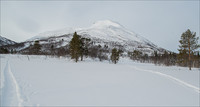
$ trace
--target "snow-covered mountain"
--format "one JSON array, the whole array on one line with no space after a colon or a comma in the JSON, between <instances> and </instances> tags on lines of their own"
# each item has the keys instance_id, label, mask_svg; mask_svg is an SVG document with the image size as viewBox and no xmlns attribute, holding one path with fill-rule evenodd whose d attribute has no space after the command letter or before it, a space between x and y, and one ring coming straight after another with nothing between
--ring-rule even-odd
<instances>
[{"instance_id":1,"label":"snow-covered mountain","mask_svg":"<svg viewBox=\"0 0 200 107\"><path fill-rule=\"evenodd\" d=\"M9 45L10 45L17 43L13 41L4 37L0 36L0 46Z\"/></svg>"},{"instance_id":2,"label":"snow-covered mountain","mask_svg":"<svg viewBox=\"0 0 200 107\"><path fill-rule=\"evenodd\" d=\"M121 25L117 23L107 20L103 20L105 21L98 21L94 23L91 27L77 31L80 35L91 35L91 37L96 38L97 38L107 41L112 41L116 42L125 43L131 41L143 42L147 42L148 41L135 33L131 32L126 29Z\"/></svg>"},{"instance_id":3,"label":"snow-covered mountain","mask_svg":"<svg viewBox=\"0 0 200 107\"><path fill-rule=\"evenodd\" d=\"M154 44L148 40L141 36L135 33L128 30L121 25L119 23L108 20L104 20L102 21L98 21L89 27L85 28L67 28L54 31L50 31L38 34L38 35L27 40L27 43L29 40L29 42L37 40L46 40L46 42L41 42L46 44L48 43L50 38L52 39L50 41L55 43L61 40L64 40L64 43L60 45L62 45L63 46L67 44L68 44L72 37L74 32L76 31L77 33L78 34L82 36L82 37L89 38L93 41L94 41L96 45L100 45L102 46L106 45L110 47L111 48L116 47L120 47L124 49L125 51L140 50L145 53L149 54L155 51L162 53L166 50L164 49L159 47ZM68 36L63 36L63 35L67 35Z\"/></svg>"},{"instance_id":4,"label":"snow-covered mountain","mask_svg":"<svg viewBox=\"0 0 200 107\"><path fill-rule=\"evenodd\" d=\"M26 41L31 41L45 39L45 38L59 36L67 34L71 34L75 32L75 31L80 35L87 37L99 39L106 41L119 42L123 44L127 42L133 42L133 41L141 43L150 43L153 45L151 42L135 33L128 30L121 25L115 22L108 20L104 20L102 21L98 21L96 22L91 26L87 28L67 28L53 31L49 31L38 34L38 35L31 38Z\"/></svg>"}]
</instances>

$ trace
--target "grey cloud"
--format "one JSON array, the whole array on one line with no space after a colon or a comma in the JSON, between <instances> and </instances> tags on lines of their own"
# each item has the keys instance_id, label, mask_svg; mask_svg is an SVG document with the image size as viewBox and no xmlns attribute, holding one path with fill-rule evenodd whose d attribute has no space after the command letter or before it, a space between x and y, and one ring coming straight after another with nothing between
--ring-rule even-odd
<instances>
[{"instance_id":1,"label":"grey cloud","mask_svg":"<svg viewBox=\"0 0 200 107\"><path fill-rule=\"evenodd\" d=\"M6 28L3 28L2 35L12 34L21 35L21 38L25 38L28 39L37 34L45 31L54 30L67 27L88 27L94 22L99 20L103 20L107 19L115 21L119 23L128 29L139 34L160 46L173 51L177 51L178 43L177 41L179 40L182 32L189 28L195 32L199 35L199 1L31 1L27 2L23 1L18 2L14 1L7 2L1 2L1 22L2 20L1 26L6 24ZM13 40L20 40L19 36L15 37L13 35ZM19 26L20 31L16 31L16 26ZM7 24L6 22L10 22L12 19L12 23ZM4 30L8 28L10 30ZM25 34L29 34L28 36Z\"/></svg>"},{"instance_id":2,"label":"grey cloud","mask_svg":"<svg viewBox=\"0 0 200 107\"><path fill-rule=\"evenodd\" d=\"M16 20L17 25L20 29L25 31L26 32L34 33L39 31L40 27L40 25L35 21L29 18L20 18L20 20L19 18L17 22Z\"/></svg>"}]
</instances>

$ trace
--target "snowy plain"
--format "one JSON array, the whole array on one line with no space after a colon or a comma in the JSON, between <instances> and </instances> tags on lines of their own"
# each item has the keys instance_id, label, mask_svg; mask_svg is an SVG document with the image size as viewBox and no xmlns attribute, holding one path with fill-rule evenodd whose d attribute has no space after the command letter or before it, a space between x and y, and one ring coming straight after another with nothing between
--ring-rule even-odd
<instances>
[{"instance_id":1,"label":"snowy plain","mask_svg":"<svg viewBox=\"0 0 200 107\"><path fill-rule=\"evenodd\" d=\"M118 64L113 64L107 61L101 62L89 59L85 59L85 61L76 63L71 59L62 57L60 58L55 58L43 56L11 55L0 55L1 65L1 74L0 78L1 82L0 90L1 106L200 106L200 68L195 68L190 71L186 68L173 66L169 67L163 66L156 66L153 64L137 63L125 58L121 58Z\"/></svg>"}]
</instances>

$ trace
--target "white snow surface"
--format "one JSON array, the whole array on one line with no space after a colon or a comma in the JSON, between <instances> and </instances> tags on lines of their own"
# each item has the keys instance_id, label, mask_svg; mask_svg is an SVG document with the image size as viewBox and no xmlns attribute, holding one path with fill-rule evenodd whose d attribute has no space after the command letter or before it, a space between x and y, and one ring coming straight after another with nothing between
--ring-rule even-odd
<instances>
[{"instance_id":1,"label":"white snow surface","mask_svg":"<svg viewBox=\"0 0 200 107\"><path fill-rule=\"evenodd\" d=\"M88 58L81 62L76 63L69 58L62 57L58 58L54 58L46 56L16 55L0 55L1 63L1 74L0 78L1 82L0 92L1 106L200 106L200 84L200 68L194 68L190 71L185 67L181 67L173 66L169 67L161 66L156 66L152 64L140 63L134 62L126 58L121 58L118 64L113 64L107 61L102 62L91 60L93 59Z\"/></svg>"}]
</instances>

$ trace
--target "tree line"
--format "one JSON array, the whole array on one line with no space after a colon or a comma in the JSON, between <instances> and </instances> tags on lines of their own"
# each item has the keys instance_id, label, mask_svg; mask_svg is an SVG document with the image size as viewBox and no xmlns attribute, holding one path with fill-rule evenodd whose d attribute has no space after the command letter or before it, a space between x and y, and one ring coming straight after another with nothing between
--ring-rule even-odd
<instances>
[{"instance_id":1,"label":"tree line","mask_svg":"<svg viewBox=\"0 0 200 107\"><path fill-rule=\"evenodd\" d=\"M86 38L82 37L75 32L73 35L73 37L69 43L69 44L64 47L56 48L53 43L51 46L45 46L49 48L50 49L44 49L42 50L43 45L41 45L39 41L35 41L33 45L31 45L20 53L26 54L43 55L61 56L65 56L67 55L71 57L72 60L73 58L75 62L81 61L85 58L89 57L93 58L97 58L101 61L105 60L109 60L115 64L118 62L120 57L123 53L123 51L119 49L115 48L110 49L107 45L102 46L100 45L94 45L94 43L90 38ZM192 67L195 67L200 68L200 53L199 49L200 45L198 43L199 37L196 37L196 32L191 32L188 28L188 30L182 33L179 43L180 43L178 51L179 51L179 53L169 52L171 51L166 51L163 53L159 53L158 51L154 51L151 55L145 54L142 51L138 50L134 50L130 52L128 52L127 56L131 59L135 61L137 61L145 63L153 63L157 65L173 66L175 65L180 66L187 67L191 70ZM5 48L1 47L0 49L0 53L12 53L16 53L16 50L13 50L13 49L9 52L9 50Z\"/></svg>"},{"instance_id":2,"label":"tree line","mask_svg":"<svg viewBox=\"0 0 200 107\"><path fill-rule=\"evenodd\" d=\"M69 44L69 48L71 59L74 59L76 63L77 61L78 63L79 59L82 61L84 56L87 57L89 56L93 58L99 58L100 61L104 60L108 60L108 58L107 54L109 54L109 51L107 46L102 47L101 45L96 46L92 46L91 44L91 40L86 38L83 38L75 32L72 39L71 40ZM116 64L118 62L119 58L120 50L117 50L115 47L113 50L112 48L112 53L110 57L110 60L114 63Z\"/></svg>"},{"instance_id":3,"label":"tree line","mask_svg":"<svg viewBox=\"0 0 200 107\"><path fill-rule=\"evenodd\" d=\"M192 32L188 29L188 30L183 33L182 32L181 38L179 42L180 43L178 51L179 51L179 53L169 52L171 51L166 51L163 53L162 54L157 52L158 51L154 51L152 55L145 54L144 55L142 51L137 50L131 51L133 52L128 52L128 57L129 55L130 59L142 62L149 63L153 63L157 65L173 66L175 65L180 66L187 67L191 70L192 67L200 68L200 51L198 50L200 46L198 43L198 41L199 37L196 37L196 33ZM79 57L81 57L81 61L83 60L83 56L88 56L89 54L89 50L90 50L87 44L90 42L88 40L86 43L85 38L81 38L81 36L77 35L76 31L71 41L70 42L70 54L72 59L75 59L76 63L78 61ZM120 54L124 52L116 48L113 48L111 52L110 59L115 65L117 63L120 57ZM101 60L102 51L101 49L94 54L97 55ZM102 58L107 60L108 58L105 54L105 58ZM101 47L100 45L99 47L95 49L100 49Z\"/></svg>"},{"instance_id":4,"label":"tree line","mask_svg":"<svg viewBox=\"0 0 200 107\"><path fill-rule=\"evenodd\" d=\"M187 67L191 70L192 67L200 68L200 53L198 49L200 46L198 43L198 41L199 37L196 37L196 33L192 32L189 29L183 33L179 42L180 43L178 51L179 51L179 53L169 52L171 51L166 51L163 53L162 54L157 52L158 51L154 51L152 55L145 54L144 55L142 51L137 50L131 51L133 52L128 52L128 57L129 55L130 59L146 63L153 63L157 65L173 66L175 65L180 66ZM75 59L76 63L78 61L79 57L81 57L81 61L83 60L83 56L88 56L90 52L90 50L98 49L100 49L93 54L95 55L89 55L91 56L98 57L99 59L103 58L102 59L107 60L108 58L106 54L104 54L104 57L101 55L105 52L102 52L101 48L100 50L101 46L99 46L93 49L90 49L88 44L90 41L90 40L86 42L85 39L86 38L83 38L75 32L73 37L71 41L70 42L70 54L72 59ZM119 60L120 56L120 54L122 54L124 52L116 48L113 48L111 52L110 59L115 65ZM109 50L107 50L107 53L109 53Z\"/></svg>"},{"instance_id":5,"label":"tree line","mask_svg":"<svg viewBox=\"0 0 200 107\"><path fill-rule=\"evenodd\" d=\"M130 59L142 62L153 63L157 65L161 65L172 66L176 65L177 66L189 67L190 71L192 67L200 68L200 52L199 48L200 46L198 43L199 37L196 37L196 33L195 32L191 32L188 28L188 30L183 33L182 32L181 38L179 42L180 43L178 51L179 51L179 53L169 52L165 51L165 52L161 54L156 51L154 51L153 55L150 55L144 54L140 51L139 50L135 50L132 52L128 52L128 57L129 55Z\"/></svg>"}]
</instances>

